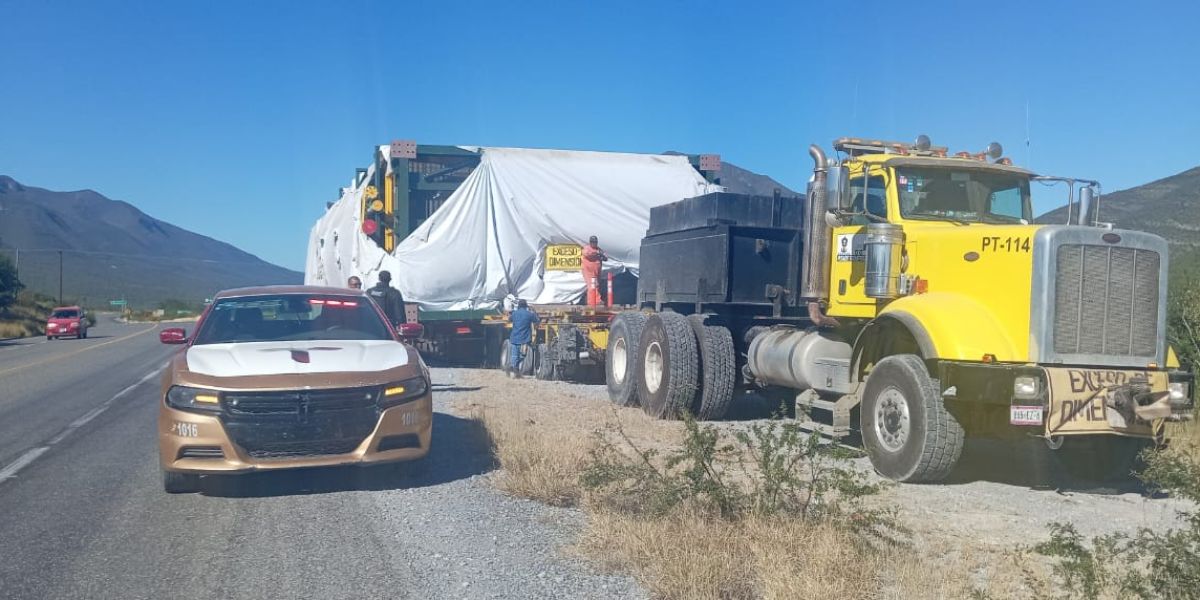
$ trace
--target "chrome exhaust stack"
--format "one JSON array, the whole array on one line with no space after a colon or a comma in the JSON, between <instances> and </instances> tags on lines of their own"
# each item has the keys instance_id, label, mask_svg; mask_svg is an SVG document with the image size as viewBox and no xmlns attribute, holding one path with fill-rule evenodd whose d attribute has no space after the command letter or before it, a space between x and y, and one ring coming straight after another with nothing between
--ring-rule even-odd
<instances>
[{"instance_id":1,"label":"chrome exhaust stack","mask_svg":"<svg viewBox=\"0 0 1200 600\"><path fill-rule=\"evenodd\" d=\"M814 173L810 182L804 216L804 244L803 248L800 297L810 302L818 302L829 298L829 283L828 262L831 240L831 229L826 221L826 213L828 209L828 176L829 166L825 155L819 146L814 144L809 146L809 153L814 163Z\"/></svg>"}]
</instances>

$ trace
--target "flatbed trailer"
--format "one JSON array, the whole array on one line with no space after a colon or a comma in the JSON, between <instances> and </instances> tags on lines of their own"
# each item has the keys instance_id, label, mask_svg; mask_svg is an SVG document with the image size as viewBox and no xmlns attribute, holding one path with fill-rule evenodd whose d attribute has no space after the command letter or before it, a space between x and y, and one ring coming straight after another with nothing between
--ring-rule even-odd
<instances>
[{"instance_id":1,"label":"flatbed trailer","mask_svg":"<svg viewBox=\"0 0 1200 600\"><path fill-rule=\"evenodd\" d=\"M559 304L531 306L540 317L527 358L522 365L523 374L549 380L602 380L610 323L615 315L629 306L592 306ZM416 316L424 327L424 334L417 344L423 354L433 360L447 364L508 369L508 341L511 329L507 314L499 310L475 310L471 311L421 311Z\"/></svg>"}]
</instances>

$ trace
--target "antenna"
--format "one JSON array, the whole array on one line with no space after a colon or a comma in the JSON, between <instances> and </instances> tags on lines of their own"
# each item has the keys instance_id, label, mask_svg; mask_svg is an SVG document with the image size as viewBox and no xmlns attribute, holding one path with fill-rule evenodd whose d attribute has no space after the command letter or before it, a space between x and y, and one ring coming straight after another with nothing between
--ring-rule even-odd
<instances>
[{"instance_id":1,"label":"antenna","mask_svg":"<svg viewBox=\"0 0 1200 600\"><path fill-rule=\"evenodd\" d=\"M1028 169L1033 170L1031 142L1030 111L1030 104L1027 98L1025 105L1025 125L1026 133L1025 137L1026 155L1025 167Z\"/></svg>"}]
</instances>

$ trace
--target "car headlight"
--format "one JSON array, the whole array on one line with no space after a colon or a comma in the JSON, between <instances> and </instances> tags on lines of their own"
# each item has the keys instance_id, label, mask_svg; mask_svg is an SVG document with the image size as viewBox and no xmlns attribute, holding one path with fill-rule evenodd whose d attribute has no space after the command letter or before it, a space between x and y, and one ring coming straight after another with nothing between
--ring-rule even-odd
<instances>
[{"instance_id":1,"label":"car headlight","mask_svg":"<svg viewBox=\"0 0 1200 600\"><path fill-rule=\"evenodd\" d=\"M1191 408L1193 403L1190 392L1191 391L1188 382L1180 381L1168 383L1169 403L1173 409L1184 409Z\"/></svg>"},{"instance_id":2,"label":"car headlight","mask_svg":"<svg viewBox=\"0 0 1200 600\"><path fill-rule=\"evenodd\" d=\"M380 394L379 403L381 409L409 402L425 395L429 389L428 381L423 377L415 377L409 379L384 386Z\"/></svg>"},{"instance_id":3,"label":"car headlight","mask_svg":"<svg viewBox=\"0 0 1200 600\"><path fill-rule=\"evenodd\" d=\"M173 386L167 391L166 402L170 407L186 411L201 412L219 412L221 409L219 392L212 390L182 386Z\"/></svg>"},{"instance_id":4,"label":"car headlight","mask_svg":"<svg viewBox=\"0 0 1200 600\"><path fill-rule=\"evenodd\" d=\"M1013 393L1014 398L1020 400L1037 400L1040 396L1040 379L1035 376L1018 376L1014 378Z\"/></svg>"}]
</instances>

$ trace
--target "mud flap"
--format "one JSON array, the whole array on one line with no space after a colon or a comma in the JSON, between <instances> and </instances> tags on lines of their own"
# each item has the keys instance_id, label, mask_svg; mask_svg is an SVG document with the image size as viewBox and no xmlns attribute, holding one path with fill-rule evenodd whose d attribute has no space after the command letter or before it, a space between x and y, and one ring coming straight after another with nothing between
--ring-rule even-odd
<instances>
[{"instance_id":1,"label":"mud flap","mask_svg":"<svg viewBox=\"0 0 1200 600\"><path fill-rule=\"evenodd\" d=\"M1159 411L1155 409L1167 392L1168 382L1167 372L1115 369L1044 368L1048 380L1049 399L1048 413L1045 422L1045 436L1089 434L1117 434L1136 437L1152 437L1161 428L1161 419L1155 416Z\"/></svg>"}]
</instances>

